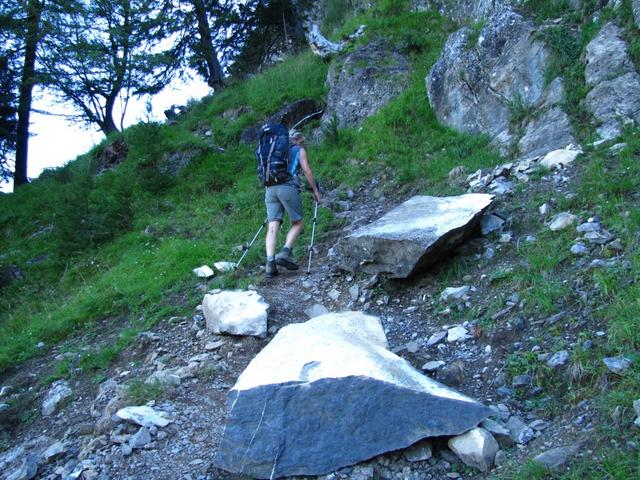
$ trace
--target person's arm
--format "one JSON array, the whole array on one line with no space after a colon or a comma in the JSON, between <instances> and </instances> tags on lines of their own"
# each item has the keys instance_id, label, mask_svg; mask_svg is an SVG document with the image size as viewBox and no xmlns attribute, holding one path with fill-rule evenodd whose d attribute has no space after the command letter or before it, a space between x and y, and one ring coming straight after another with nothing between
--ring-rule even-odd
<instances>
[{"instance_id":1,"label":"person's arm","mask_svg":"<svg viewBox=\"0 0 640 480\"><path fill-rule=\"evenodd\" d=\"M308 161L306 150L303 147L300 151L300 166L311 188L316 202L320 202L321 199L320 194Z\"/></svg>"}]
</instances>

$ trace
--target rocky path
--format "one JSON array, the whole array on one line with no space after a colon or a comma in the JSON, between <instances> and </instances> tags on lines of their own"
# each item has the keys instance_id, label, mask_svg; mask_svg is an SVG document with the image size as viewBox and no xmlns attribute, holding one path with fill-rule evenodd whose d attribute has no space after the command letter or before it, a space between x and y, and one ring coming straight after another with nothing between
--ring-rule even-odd
<instances>
[{"instance_id":1,"label":"rocky path","mask_svg":"<svg viewBox=\"0 0 640 480\"><path fill-rule=\"evenodd\" d=\"M519 291L508 291L492 281L498 273L514 268L520 260L516 248L520 242L533 241L542 221L517 227L514 218L540 214L521 207L535 193L545 198L570 194L571 178L577 170L567 169L546 175L519 193L504 193L495 206L510 219L499 234L472 239L460 248L454 257L412 280L393 282L377 276L349 275L334 270L328 253L336 238L378 217L402 199L385 199L375 180L342 200L329 196L326 204L349 221L331 232L325 231L317 245L310 275L306 274L306 262L298 272L282 271L278 277L255 286L270 306L268 338L217 336L208 331L196 304L192 318L171 318L139 336L135 347L127 349L106 373L105 378L96 379L79 372L58 384L71 390L52 404L53 414L36 416L17 427L8 449L0 455L2 479L58 478L109 479L242 479L214 468L212 463L223 432L226 412L226 393L246 366L282 326L303 321L323 311L359 310L381 317L391 350L436 379L488 405L495 411L493 432L503 448L495 460L501 466L557 446L574 445L586 438L598 420L588 399L572 409L544 411L546 393L525 374L506 383L505 368L507 356L523 351L545 356L551 368L566 368L567 355L555 349L558 337L547 333L548 325L557 325L567 343L577 342L579 330L562 324L567 315L589 318L583 310L563 311L548 318L523 318L524 305ZM485 478L483 474L463 466L444 442L434 441L432 456L424 461L416 451L392 452L321 478L325 479L406 479ZM49 392L40 380L50 372L50 357L29 362L3 382L2 396L23 395L40 405ZM171 421L166 426L118 421L113 415L121 408L136 404L134 398L166 416ZM498 302L502 307L491 316L493 327L486 330L477 320ZM151 395L143 382L151 376L165 386ZM568 280L584 267L584 260L567 273ZM469 287L452 291L448 300L442 296L446 287ZM60 359L67 355L61 346L51 354ZM491 173L480 188L490 190Z\"/></svg>"}]
</instances>

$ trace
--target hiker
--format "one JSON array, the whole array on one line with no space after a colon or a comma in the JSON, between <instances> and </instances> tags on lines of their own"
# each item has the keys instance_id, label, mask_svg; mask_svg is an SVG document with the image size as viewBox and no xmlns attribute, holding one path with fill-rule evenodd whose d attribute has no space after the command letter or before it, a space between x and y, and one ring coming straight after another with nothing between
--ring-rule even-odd
<instances>
[{"instance_id":1,"label":"hiker","mask_svg":"<svg viewBox=\"0 0 640 480\"><path fill-rule=\"evenodd\" d=\"M295 241L303 229L303 212L301 196L301 186L298 174L301 168L312 190L313 197L316 202L320 202L321 198L318 188L308 161L304 137L300 132L292 131L289 136L290 141L289 156L289 170L291 177L286 183L266 187L265 196L265 202L267 211L268 227L266 238L266 252L267 258L265 271L268 278L278 274L277 264L291 270L296 270L300 267L292 259L292 248ZM278 234L285 210L291 222L291 227L286 236L285 244L280 252L276 255L276 244Z\"/></svg>"}]
</instances>

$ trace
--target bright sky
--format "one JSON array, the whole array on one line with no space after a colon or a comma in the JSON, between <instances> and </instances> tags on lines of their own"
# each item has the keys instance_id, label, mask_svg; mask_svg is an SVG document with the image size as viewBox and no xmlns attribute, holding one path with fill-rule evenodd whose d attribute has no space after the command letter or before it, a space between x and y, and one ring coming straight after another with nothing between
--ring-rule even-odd
<instances>
[{"instance_id":1,"label":"bright sky","mask_svg":"<svg viewBox=\"0 0 640 480\"><path fill-rule=\"evenodd\" d=\"M32 179L38 177L44 169L60 166L86 152L94 145L100 142L105 136L96 128L86 129L85 125L78 123L71 123L61 117L31 113L30 137L28 149L28 177ZM198 99L210 93L209 87L200 78L194 78L185 83L175 81L152 99L153 110L151 119L161 121L165 119L164 111L172 105L185 105L190 98ZM125 119L125 127L147 119L144 99L134 100L130 101ZM51 97L41 92L34 92L34 101L33 108L37 110L61 112L71 112L71 107L54 104ZM7 192L11 192L13 188L13 183L1 183L0 190ZM115 122L119 124L120 113L116 112L114 116Z\"/></svg>"}]
</instances>

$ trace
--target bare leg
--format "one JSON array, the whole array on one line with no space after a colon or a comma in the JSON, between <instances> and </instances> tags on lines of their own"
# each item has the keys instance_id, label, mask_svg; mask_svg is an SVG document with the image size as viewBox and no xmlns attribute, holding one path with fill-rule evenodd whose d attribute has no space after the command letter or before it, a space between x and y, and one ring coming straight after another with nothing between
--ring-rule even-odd
<instances>
[{"instance_id":1,"label":"bare leg","mask_svg":"<svg viewBox=\"0 0 640 480\"><path fill-rule=\"evenodd\" d=\"M280 221L273 221L269 223L265 241L266 245L266 252L267 256L274 256L276 248L277 237L280 226Z\"/></svg>"},{"instance_id":2,"label":"bare leg","mask_svg":"<svg viewBox=\"0 0 640 480\"><path fill-rule=\"evenodd\" d=\"M285 244L286 247L291 248L296 240L303 230L304 225L302 220L293 222L291 227L287 234Z\"/></svg>"}]
</instances>

